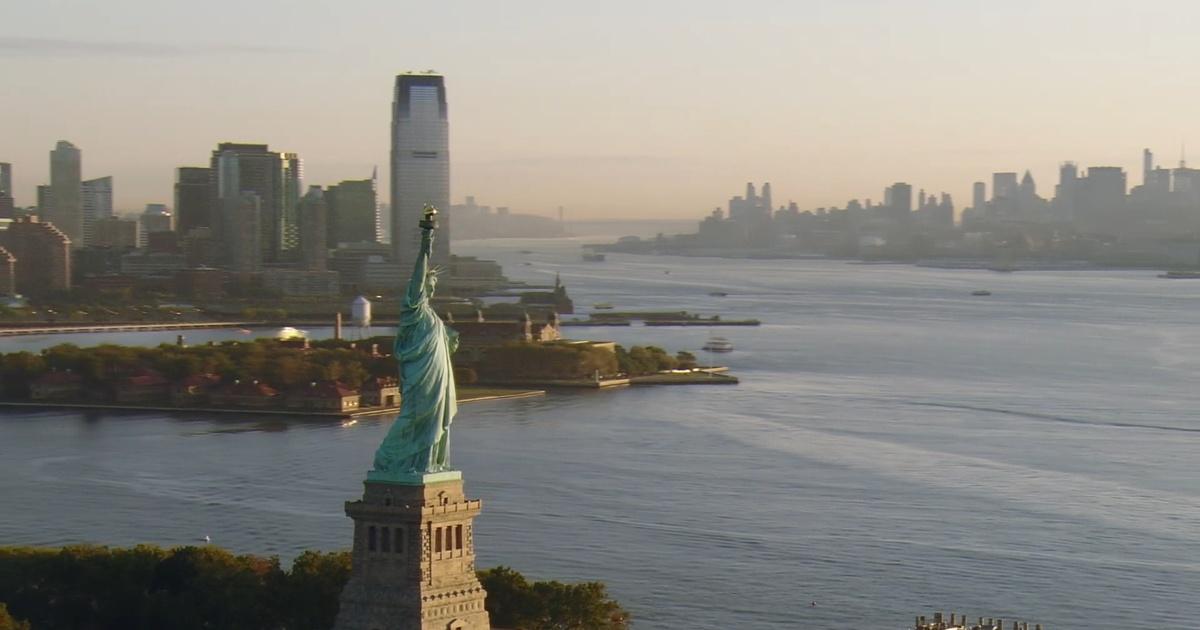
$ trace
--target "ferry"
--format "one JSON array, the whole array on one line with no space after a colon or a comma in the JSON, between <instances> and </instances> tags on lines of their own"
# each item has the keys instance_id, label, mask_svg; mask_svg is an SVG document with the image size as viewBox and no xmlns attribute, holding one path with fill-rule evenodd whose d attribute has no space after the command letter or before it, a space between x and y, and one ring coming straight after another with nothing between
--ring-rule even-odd
<instances>
[{"instance_id":1,"label":"ferry","mask_svg":"<svg viewBox=\"0 0 1200 630\"><path fill-rule=\"evenodd\" d=\"M1169 271L1158 275L1159 278L1174 279L1200 279L1200 272L1194 271Z\"/></svg>"},{"instance_id":2,"label":"ferry","mask_svg":"<svg viewBox=\"0 0 1200 630\"><path fill-rule=\"evenodd\" d=\"M597 303L593 304L593 309L600 310L610 310L614 308L612 304L606 302Z\"/></svg>"},{"instance_id":3,"label":"ferry","mask_svg":"<svg viewBox=\"0 0 1200 630\"><path fill-rule=\"evenodd\" d=\"M989 291L985 290L976 290L971 292L971 296L989 296L993 294Z\"/></svg>"},{"instance_id":4,"label":"ferry","mask_svg":"<svg viewBox=\"0 0 1200 630\"><path fill-rule=\"evenodd\" d=\"M702 348L704 351L716 353L728 353L733 351L733 345L727 338L714 336L710 338Z\"/></svg>"},{"instance_id":5,"label":"ferry","mask_svg":"<svg viewBox=\"0 0 1200 630\"><path fill-rule=\"evenodd\" d=\"M724 297L728 296L728 293L723 291L713 291L708 293L709 296L716 297Z\"/></svg>"},{"instance_id":6,"label":"ferry","mask_svg":"<svg viewBox=\"0 0 1200 630\"><path fill-rule=\"evenodd\" d=\"M586 252L581 255L584 262L603 262L606 258L605 254L601 253L590 252Z\"/></svg>"}]
</instances>

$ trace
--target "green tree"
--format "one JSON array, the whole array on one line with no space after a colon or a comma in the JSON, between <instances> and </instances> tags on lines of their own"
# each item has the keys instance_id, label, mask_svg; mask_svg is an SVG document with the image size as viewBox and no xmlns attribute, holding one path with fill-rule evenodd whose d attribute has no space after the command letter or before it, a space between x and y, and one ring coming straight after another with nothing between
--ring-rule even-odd
<instances>
[{"instance_id":1,"label":"green tree","mask_svg":"<svg viewBox=\"0 0 1200 630\"><path fill-rule=\"evenodd\" d=\"M520 630L621 630L628 628L630 616L617 602L608 596L605 585L597 582L566 584L555 581L529 583L520 573L502 566L477 573L487 593L486 606L493 625Z\"/></svg>"},{"instance_id":2,"label":"green tree","mask_svg":"<svg viewBox=\"0 0 1200 630\"><path fill-rule=\"evenodd\" d=\"M31 626L28 622L15 620L9 613L6 604L0 601L0 630L30 630Z\"/></svg>"},{"instance_id":3,"label":"green tree","mask_svg":"<svg viewBox=\"0 0 1200 630\"><path fill-rule=\"evenodd\" d=\"M284 616L282 620L287 630L325 630L332 628L337 615L340 594L349 578L351 570L351 553L347 551L325 553L305 550L293 563L292 568L282 586L282 591L277 599Z\"/></svg>"}]
</instances>

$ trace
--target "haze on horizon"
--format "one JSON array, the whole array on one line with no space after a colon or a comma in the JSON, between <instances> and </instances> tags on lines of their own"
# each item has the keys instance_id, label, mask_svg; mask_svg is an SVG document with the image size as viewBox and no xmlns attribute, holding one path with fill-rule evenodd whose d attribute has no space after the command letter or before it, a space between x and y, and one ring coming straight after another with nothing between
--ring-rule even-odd
<instances>
[{"instance_id":1,"label":"haze on horizon","mask_svg":"<svg viewBox=\"0 0 1200 630\"><path fill-rule=\"evenodd\" d=\"M448 78L453 203L473 194L481 203L548 215L565 205L568 218L699 218L753 182L771 181L778 204L793 200L803 209L843 204L850 198L880 199L885 185L902 180L931 192L950 191L958 208L969 204L971 183L998 171L1032 171L1042 191L1053 190L1058 162L1122 166L1140 184L1140 151L1151 146L1161 164L1173 166L1197 126L1198 72L1190 56L1200 4L1175 0L1136 6L1112 0L998 3L933 0L918 2L610 2L588 7L553 2L443 3L277 1L184 3L123 0L104 3L46 0L7 6L0 28L0 70L7 96L0 100L0 160L13 163L16 204L33 206L36 185L48 182L48 153L58 139L70 140L82 149L84 178L113 175L117 211L139 211L146 202L172 202L175 167L205 164L220 141L253 141L302 155L305 185L368 177L375 166L387 177L392 77L402 71L436 69Z\"/></svg>"}]
</instances>

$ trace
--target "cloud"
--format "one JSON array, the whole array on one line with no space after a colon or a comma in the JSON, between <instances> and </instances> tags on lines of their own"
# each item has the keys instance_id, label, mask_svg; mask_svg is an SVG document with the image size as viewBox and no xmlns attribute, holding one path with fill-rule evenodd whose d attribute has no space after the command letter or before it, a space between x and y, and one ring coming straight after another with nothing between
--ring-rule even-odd
<instances>
[{"instance_id":1,"label":"cloud","mask_svg":"<svg viewBox=\"0 0 1200 630\"><path fill-rule=\"evenodd\" d=\"M169 44L149 42L94 41L66 39L19 37L0 37L0 56L51 56L106 55L147 58L221 54L281 54L311 52L302 48L229 44Z\"/></svg>"}]
</instances>

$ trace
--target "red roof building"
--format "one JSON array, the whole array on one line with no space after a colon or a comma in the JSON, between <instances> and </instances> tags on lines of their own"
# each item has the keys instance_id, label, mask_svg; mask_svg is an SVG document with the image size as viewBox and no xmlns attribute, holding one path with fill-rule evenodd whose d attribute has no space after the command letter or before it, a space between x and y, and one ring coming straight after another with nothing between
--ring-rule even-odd
<instances>
[{"instance_id":1,"label":"red roof building","mask_svg":"<svg viewBox=\"0 0 1200 630\"><path fill-rule=\"evenodd\" d=\"M334 411L339 412L354 411L360 407L360 392L337 381L322 381L299 387L290 391L287 398L287 407L297 409L305 409L317 411Z\"/></svg>"}]
</instances>

